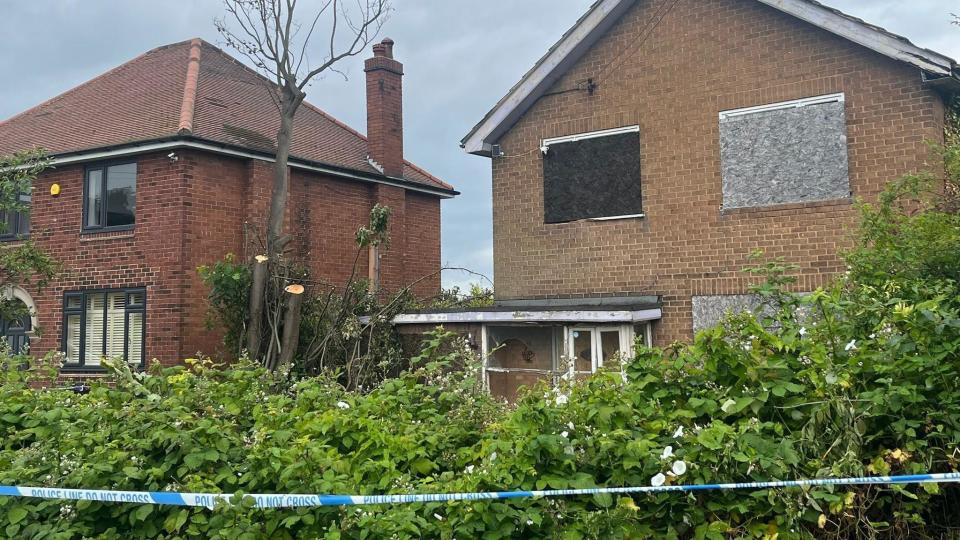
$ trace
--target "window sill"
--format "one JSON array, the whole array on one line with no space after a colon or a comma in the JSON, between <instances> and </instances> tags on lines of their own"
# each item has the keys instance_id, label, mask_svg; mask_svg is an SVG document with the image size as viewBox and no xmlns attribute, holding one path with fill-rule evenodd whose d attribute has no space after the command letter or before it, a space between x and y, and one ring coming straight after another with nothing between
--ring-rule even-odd
<instances>
[{"instance_id":1,"label":"window sill","mask_svg":"<svg viewBox=\"0 0 960 540\"><path fill-rule=\"evenodd\" d=\"M105 376L109 374L108 370L104 367L94 366L85 366L65 364L60 368L60 374L65 377L101 376ZM141 372L145 370L144 366L140 365L130 365L133 372Z\"/></svg>"},{"instance_id":2,"label":"window sill","mask_svg":"<svg viewBox=\"0 0 960 540\"><path fill-rule=\"evenodd\" d=\"M19 236L0 236L0 244L13 244L21 242L25 242L30 239L30 235L23 235Z\"/></svg>"},{"instance_id":3,"label":"window sill","mask_svg":"<svg viewBox=\"0 0 960 540\"><path fill-rule=\"evenodd\" d=\"M628 215L618 216L602 217L594 218L589 218L585 221L596 222L600 222L617 221L639 219L643 219L647 216L643 213Z\"/></svg>"},{"instance_id":4,"label":"window sill","mask_svg":"<svg viewBox=\"0 0 960 540\"><path fill-rule=\"evenodd\" d=\"M642 213L638 214L604 217L590 218L585 218L573 221L553 222L544 222L545 225L565 225L581 223L598 223L618 221L641 220L646 218L646 214Z\"/></svg>"},{"instance_id":5,"label":"window sill","mask_svg":"<svg viewBox=\"0 0 960 540\"><path fill-rule=\"evenodd\" d=\"M789 203L765 206L761 207L744 207L725 209L721 207L720 216L746 216L787 215L799 213L802 211L814 209L819 210L828 210L836 208L853 206L853 197L834 199L796 203Z\"/></svg>"},{"instance_id":6,"label":"window sill","mask_svg":"<svg viewBox=\"0 0 960 540\"><path fill-rule=\"evenodd\" d=\"M81 231L79 240L82 242L103 240L120 239L127 239L135 237L135 229L132 227L124 227L126 228L121 228L102 230L89 230Z\"/></svg>"}]
</instances>

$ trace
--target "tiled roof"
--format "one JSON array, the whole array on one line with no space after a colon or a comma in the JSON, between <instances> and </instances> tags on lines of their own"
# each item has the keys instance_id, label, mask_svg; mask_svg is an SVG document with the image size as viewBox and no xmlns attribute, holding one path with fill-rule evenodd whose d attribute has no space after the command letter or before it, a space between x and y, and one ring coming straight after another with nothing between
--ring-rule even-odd
<instances>
[{"instance_id":1,"label":"tiled roof","mask_svg":"<svg viewBox=\"0 0 960 540\"><path fill-rule=\"evenodd\" d=\"M200 139L261 152L273 152L275 135L279 127L279 116L271 98L269 81L220 49L204 41L197 39L159 47L41 104L0 123L0 154L40 147L53 155L70 153L187 135ZM307 102L296 112L291 157L375 175L380 174L367 160L367 142L365 137ZM451 186L411 163L405 162L403 179L430 187L451 190Z\"/></svg>"}]
</instances>

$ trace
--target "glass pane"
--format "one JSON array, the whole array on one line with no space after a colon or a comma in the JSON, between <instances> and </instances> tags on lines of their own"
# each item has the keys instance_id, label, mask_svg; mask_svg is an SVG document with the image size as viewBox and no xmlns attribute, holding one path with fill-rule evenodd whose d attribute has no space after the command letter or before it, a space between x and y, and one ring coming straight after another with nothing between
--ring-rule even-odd
<instances>
[{"instance_id":1,"label":"glass pane","mask_svg":"<svg viewBox=\"0 0 960 540\"><path fill-rule=\"evenodd\" d=\"M635 327L635 340L640 344L646 346L648 345L647 340L647 324L642 324Z\"/></svg>"},{"instance_id":2,"label":"glass pane","mask_svg":"<svg viewBox=\"0 0 960 540\"><path fill-rule=\"evenodd\" d=\"M30 214L29 210L24 210L19 213L19 224L16 232L20 235L28 235L30 231Z\"/></svg>"},{"instance_id":3,"label":"glass pane","mask_svg":"<svg viewBox=\"0 0 960 540\"><path fill-rule=\"evenodd\" d=\"M135 364L141 363L143 356L143 343L144 317L144 313L128 313L128 337L127 341L128 347L128 362Z\"/></svg>"},{"instance_id":4,"label":"glass pane","mask_svg":"<svg viewBox=\"0 0 960 540\"><path fill-rule=\"evenodd\" d=\"M66 305L68 309L80 309L82 300L81 296L77 295L67 296Z\"/></svg>"},{"instance_id":5,"label":"glass pane","mask_svg":"<svg viewBox=\"0 0 960 540\"><path fill-rule=\"evenodd\" d=\"M593 332L588 330L573 330L573 352L575 359L575 364L574 369L578 372L593 372L592 353L592 336Z\"/></svg>"},{"instance_id":6,"label":"glass pane","mask_svg":"<svg viewBox=\"0 0 960 540\"><path fill-rule=\"evenodd\" d=\"M84 362L86 365L95 366L100 364L100 359L104 352L104 310L105 294L88 294L86 297L86 317L84 333L85 344L84 355Z\"/></svg>"},{"instance_id":7,"label":"glass pane","mask_svg":"<svg viewBox=\"0 0 960 540\"><path fill-rule=\"evenodd\" d=\"M126 294L122 292L108 293L107 298L108 306L106 323L107 327L106 344L106 357L111 358L124 357L124 343L125 339L124 335Z\"/></svg>"},{"instance_id":8,"label":"glass pane","mask_svg":"<svg viewBox=\"0 0 960 540\"><path fill-rule=\"evenodd\" d=\"M92 170L87 173L86 199L85 206L86 220L85 227L94 227L101 226L102 194L101 195L103 170Z\"/></svg>"},{"instance_id":9,"label":"glass pane","mask_svg":"<svg viewBox=\"0 0 960 540\"><path fill-rule=\"evenodd\" d=\"M489 327L487 340L489 357L487 366L514 369L532 369L548 371L553 370L554 332L553 327Z\"/></svg>"},{"instance_id":10,"label":"glass pane","mask_svg":"<svg viewBox=\"0 0 960 540\"><path fill-rule=\"evenodd\" d=\"M79 354L81 330L80 329L80 322L81 316L78 314L67 316L65 322L66 326L65 330L66 340L66 361L72 363L78 363L80 358Z\"/></svg>"},{"instance_id":11,"label":"glass pane","mask_svg":"<svg viewBox=\"0 0 960 540\"><path fill-rule=\"evenodd\" d=\"M602 357L604 365L611 363L615 360L621 351L620 346L620 334L619 330L601 331L601 343Z\"/></svg>"},{"instance_id":12,"label":"glass pane","mask_svg":"<svg viewBox=\"0 0 960 540\"><path fill-rule=\"evenodd\" d=\"M137 167L135 163L109 167L107 171L107 209L106 226L121 226L134 224L135 218L136 180Z\"/></svg>"},{"instance_id":13,"label":"glass pane","mask_svg":"<svg viewBox=\"0 0 960 540\"><path fill-rule=\"evenodd\" d=\"M128 293L128 305L133 306L142 306L144 303L144 292L137 292L135 293Z\"/></svg>"}]
</instances>

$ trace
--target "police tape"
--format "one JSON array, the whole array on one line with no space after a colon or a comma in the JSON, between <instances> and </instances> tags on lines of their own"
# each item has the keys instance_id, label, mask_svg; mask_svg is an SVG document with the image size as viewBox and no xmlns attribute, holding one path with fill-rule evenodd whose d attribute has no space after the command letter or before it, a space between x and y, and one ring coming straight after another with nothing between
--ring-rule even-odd
<instances>
[{"instance_id":1,"label":"police tape","mask_svg":"<svg viewBox=\"0 0 960 540\"><path fill-rule=\"evenodd\" d=\"M960 472L949 473L843 478L829 478L802 480L715 484L672 485L628 487L489 492L434 494L353 495L295 494L243 494L242 498L252 500L252 506L259 508L284 508L395 504L566 497L606 494L615 495L734 490L755 490L823 486L890 485L960 482ZM22 497L48 499L165 505L214 508L218 503L232 505L239 500L235 494L129 491L0 485L0 497Z\"/></svg>"}]
</instances>

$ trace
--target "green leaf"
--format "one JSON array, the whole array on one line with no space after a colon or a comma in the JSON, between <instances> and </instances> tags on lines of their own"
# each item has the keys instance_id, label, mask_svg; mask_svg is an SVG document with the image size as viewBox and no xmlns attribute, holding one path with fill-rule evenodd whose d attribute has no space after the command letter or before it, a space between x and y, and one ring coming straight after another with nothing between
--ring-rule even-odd
<instances>
[{"instance_id":1,"label":"green leaf","mask_svg":"<svg viewBox=\"0 0 960 540\"><path fill-rule=\"evenodd\" d=\"M137 521L145 521L148 516L152 513L154 508L153 505L142 505L134 511L134 515Z\"/></svg>"},{"instance_id":2,"label":"green leaf","mask_svg":"<svg viewBox=\"0 0 960 540\"><path fill-rule=\"evenodd\" d=\"M17 507L12 509L8 513L8 520L10 524L17 524L27 517L29 513L27 510L22 507Z\"/></svg>"}]
</instances>

